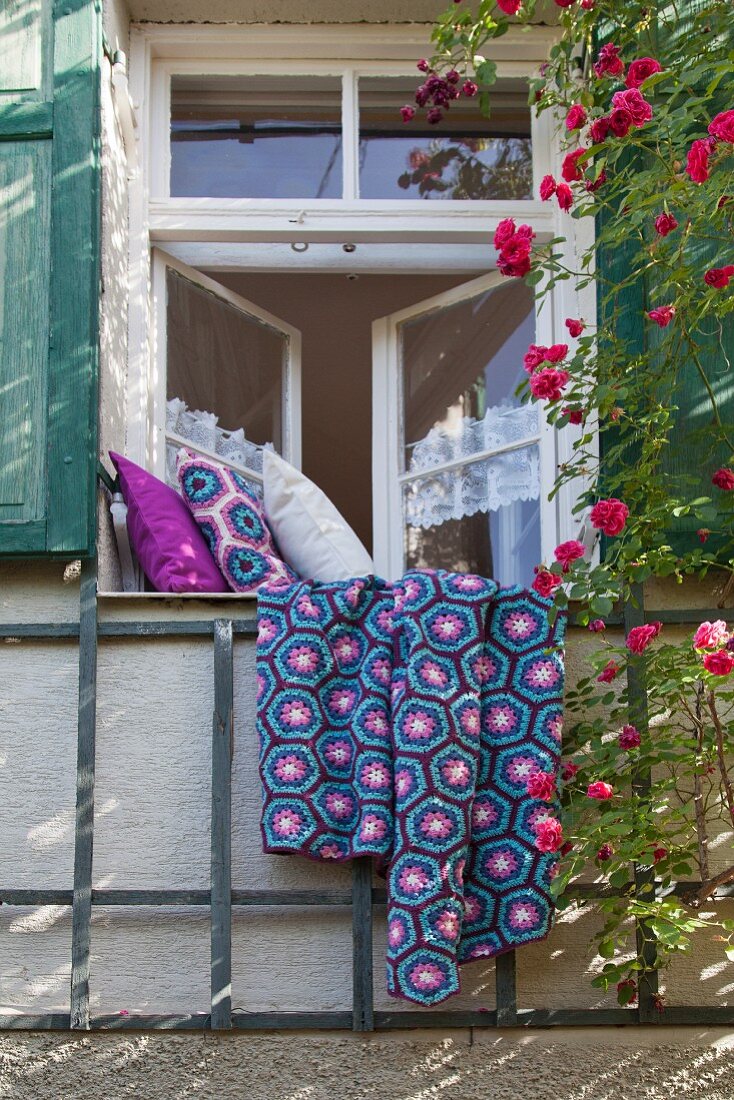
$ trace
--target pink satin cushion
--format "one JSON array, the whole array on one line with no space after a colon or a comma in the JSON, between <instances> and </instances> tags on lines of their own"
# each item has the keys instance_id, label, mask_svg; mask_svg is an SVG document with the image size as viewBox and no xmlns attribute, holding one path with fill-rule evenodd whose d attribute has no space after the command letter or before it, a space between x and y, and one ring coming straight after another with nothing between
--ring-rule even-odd
<instances>
[{"instance_id":1,"label":"pink satin cushion","mask_svg":"<svg viewBox=\"0 0 734 1100\"><path fill-rule=\"evenodd\" d=\"M228 592L229 588L217 566L197 524L183 500L173 489L139 466L115 452L108 452L119 474L121 491L128 509L127 524L131 547L148 579L157 591L175 593L199 592L203 593Z\"/></svg>"}]
</instances>

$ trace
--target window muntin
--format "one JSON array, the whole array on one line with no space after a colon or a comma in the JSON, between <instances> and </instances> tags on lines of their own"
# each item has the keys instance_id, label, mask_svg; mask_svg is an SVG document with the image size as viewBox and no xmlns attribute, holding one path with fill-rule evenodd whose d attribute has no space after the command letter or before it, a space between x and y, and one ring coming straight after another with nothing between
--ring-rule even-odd
<instances>
[{"instance_id":1,"label":"window muntin","mask_svg":"<svg viewBox=\"0 0 734 1100\"><path fill-rule=\"evenodd\" d=\"M416 79L362 76L358 83L359 121L359 195L364 199L487 200L526 200L532 198L532 155L527 88L521 84L501 86L495 98L492 118L486 118L479 112L476 102L462 98L454 101L442 121L435 125L428 125L421 110L410 123L403 123L398 112L399 105L413 103Z\"/></svg>"},{"instance_id":2,"label":"window muntin","mask_svg":"<svg viewBox=\"0 0 734 1100\"><path fill-rule=\"evenodd\" d=\"M170 190L171 197L254 198L341 198L343 189L343 162L341 114L341 81L340 77L254 76L172 76L170 134L171 145Z\"/></svg>"}]
</instances>

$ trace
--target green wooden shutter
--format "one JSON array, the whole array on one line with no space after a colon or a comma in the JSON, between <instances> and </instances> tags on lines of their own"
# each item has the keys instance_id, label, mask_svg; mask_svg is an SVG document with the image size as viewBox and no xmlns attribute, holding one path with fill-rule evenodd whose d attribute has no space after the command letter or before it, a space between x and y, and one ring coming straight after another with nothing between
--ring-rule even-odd
<instances>
[{"instance_id":1,"label":"green wooden shutter","mask_svg":"<svg viewBox=\"0 0 734 1100\"><path fill-rule=\"evenodd\" d=\"M19 556L48 554L88 556L94 552L99 278L99 111L100 13L95 0L4 0L0 7L0 554Z\"/></svg>"}]
</instances>

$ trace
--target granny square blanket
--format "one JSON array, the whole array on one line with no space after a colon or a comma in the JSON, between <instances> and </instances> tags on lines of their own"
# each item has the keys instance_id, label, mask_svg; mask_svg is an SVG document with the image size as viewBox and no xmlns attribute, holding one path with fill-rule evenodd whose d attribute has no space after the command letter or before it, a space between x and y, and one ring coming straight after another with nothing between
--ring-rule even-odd
<instances>
[{"instance_id":1,"label":"granny square blanket","mask_svg":"<svg viewBox=\"0 0 734 1100\"><path fill-rule=\"evenodd\" d=\"M387 878L388 914L387 984L390 994L429 1006L459 991L459 963L493 955L547 936L554 916L549 886L557 857L534 846L538 824L558 814L558 805L529 797L525 784L534 771L558 772L561 730L563 617L549 623L550 601L519 587L501 589L492 581L472 575L420 570L393 584L372 576L338 583L305 582L260 588L258 606L258 723L263 794L262 835L266 853L297 853L315 860L342 860L371 855Z\"/></svg>"}]
</instances>

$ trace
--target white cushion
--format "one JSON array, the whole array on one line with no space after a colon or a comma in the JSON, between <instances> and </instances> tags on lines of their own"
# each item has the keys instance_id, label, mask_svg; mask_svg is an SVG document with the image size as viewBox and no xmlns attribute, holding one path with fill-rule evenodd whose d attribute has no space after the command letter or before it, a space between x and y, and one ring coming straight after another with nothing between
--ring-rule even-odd
<instances>
[{"instance_id":1,"label":"white cushion","mask_svg":"<svg viewBox=\"0 0 734 1100\"><path fill-rule=\"evenodd\" d=\"M374 574L374 565L370 556L357 536L322 490L292 465L270 450L264 450L263 457L264 499L266 518L284 559L302 578L330 582Z\"/></svg>"}]
</instances>

